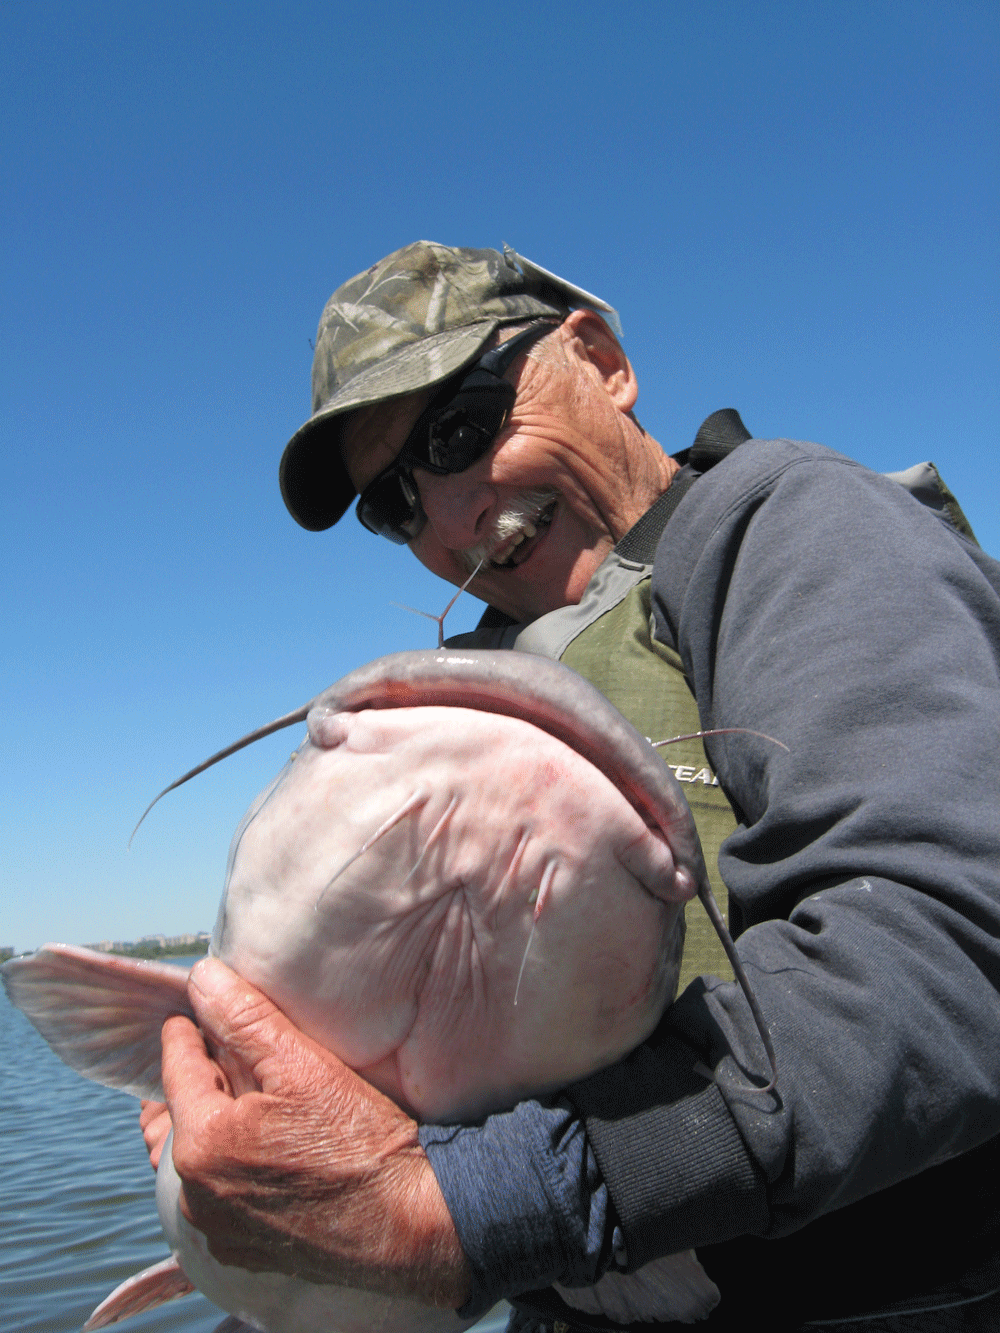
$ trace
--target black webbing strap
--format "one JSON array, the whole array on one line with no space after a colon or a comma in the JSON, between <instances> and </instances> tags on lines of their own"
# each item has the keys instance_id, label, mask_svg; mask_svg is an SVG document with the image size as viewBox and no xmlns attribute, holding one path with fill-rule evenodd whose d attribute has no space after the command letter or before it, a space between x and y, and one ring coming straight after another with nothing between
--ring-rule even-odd
<instances>
[{"instance_id":1,"label":"black webbing strap","mask_svg":"<svg viewBox=\"0 0 1000 1333\"><path fill-rule=\"evenodd\" d=\"M741 444L752 437L735 408L726 408L711 414L701 425L693 443L688 460L691 466L700 473L707 471Z\"/></svg>"},{"instance_id":2,"label":"black webbing strap","mask_svg":"<svg viewBox=\"0 0 1000 1333\"><path fill-rule=\"evenodd\" d=\"M658 544L666 525L690 487L699 475L688 466L684 466L674 477L668 490L662 494L613 549L623 559L643 564L651 564Z\"/></svg>"},{"instance_id":3,"label":"black webbing strap","mask_svg":"<svg viewBox=\"0 0 1000 1333\"><path fill-rule=\"evenodd\" d=\"M669 520L694 481L752 436L735 409L727 408L713 413L702 424L690 449L677 458L683 464L668 488L615 547L616 553L624 559L646 564L652 564L659 540Z\"/></svg>"}]
</instances>

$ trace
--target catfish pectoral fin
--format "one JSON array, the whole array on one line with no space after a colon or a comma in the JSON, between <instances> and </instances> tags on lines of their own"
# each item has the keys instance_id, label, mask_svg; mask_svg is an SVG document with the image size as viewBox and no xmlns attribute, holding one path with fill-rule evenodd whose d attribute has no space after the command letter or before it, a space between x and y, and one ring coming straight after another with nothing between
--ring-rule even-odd
<instances>
[{"instance_id":1,"label":"catfish pectoral fin","mask_svg":"<svg viewBox=\"0 0 1000 1333\"><path fill-rule=\"evenodd\" d=\"M160 1074L162 1025L168 1016L179 1014L194 1018L187 996L187 969L60 944L48 944L31 956L10 960L0 971L11 1002L22 1011L51 1047L71 1068L96 1082L152 1100L163 1100Z\"/></svg>"},{"instance_id":2,"label":"catfish pectoral fin","mask_svg":"<svg viewBox=\"0 0 1000 1333\"><path fill-rule=\"evenodd\" d=\"M147 1311L195 1290L175 1257L171 1257L146 1269L123 1282L96 1308L84 1326L83 1333L105 1328L122 1320Z\"/></svg>"}]
</instances>

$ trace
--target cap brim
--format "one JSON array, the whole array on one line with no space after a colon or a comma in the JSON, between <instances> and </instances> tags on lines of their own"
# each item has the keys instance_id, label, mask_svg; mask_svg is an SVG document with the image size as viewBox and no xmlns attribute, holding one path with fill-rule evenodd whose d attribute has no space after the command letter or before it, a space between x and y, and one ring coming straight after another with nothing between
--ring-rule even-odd
<instances>
[{"instance_id":1,"label":"cap brim","mask_svg":"<svg viewBox=\"0 0 1000 1333\"><path fill-rule=\"evenodd\" d=\"M476 356L502 321L492 320L448 332L400 350L389 364L373 369L373 374L356 376L341 392L333 397L296 432L286 446L279 467L279 482L283 500L292 517L306 530L322 531L338 523L357 494L342 460L339 443L344 418L351 412L434 386L448 379ZM428 356L430 342L434 344L432 357Z\"/></svg>"},{"instance_id":2,"label":"cap brim","mask_svg":"<svg viewBox=\"0 0 1000 1333\"><path fill-rule=\"evenodd\" d=\"M304 528L311 531L322 531L336 524L346 511L357 492L344 466L339 447L340 430L344 414L331 413L322 417L314 417L297 431L284 450L279 467L279 483L283 500L292 517Z\"/></svg>"}]
</instances>

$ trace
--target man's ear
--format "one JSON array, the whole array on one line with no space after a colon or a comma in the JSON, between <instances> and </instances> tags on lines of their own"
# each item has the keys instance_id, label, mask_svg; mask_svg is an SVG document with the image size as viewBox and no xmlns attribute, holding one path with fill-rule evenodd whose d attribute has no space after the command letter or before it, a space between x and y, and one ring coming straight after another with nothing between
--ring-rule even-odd
<instances>
[{"instance_id":1,"label":"man's ear","mask_svg":"<svg viewBox=\"0 0 1000 1333\"><path fill-rule=\"evenodd\" d=\"M603 318L593 310L582 308L572 311L562 324L566 356L578 358L584 371L601 384L611 400L623 413L630 413L635 404L638 393L637 379L629 361L614 334Z\"/></svg>"}]
</instances>

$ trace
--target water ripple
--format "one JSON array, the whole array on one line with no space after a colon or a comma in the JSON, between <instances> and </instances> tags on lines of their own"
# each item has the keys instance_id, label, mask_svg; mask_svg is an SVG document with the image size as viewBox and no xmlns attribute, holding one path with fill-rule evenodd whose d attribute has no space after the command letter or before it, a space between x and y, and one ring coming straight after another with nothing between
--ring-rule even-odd
<instances>
[{"instance_id":1,"label":"water ripple","mask_svg":"<svg viewBox=\"0 0 1000 1333\"><path fill-rule=\"evenodd\" d=\"M155 1185L138 1127L137 1100L88 1082L63 1065L21 1014L12 1008L0 989L0 1177L3 1192L0 1207L0 1333L64 1333L79 1330L97 1304L125 1278L168 1256L156 1213ZM212 1333L225 1314L199 1294L192 1294L121 1325L132 1333ZM499 1311L476 1326L476 1333L499 1333L506 1319Z\"/></svg>"}]
</instances>

